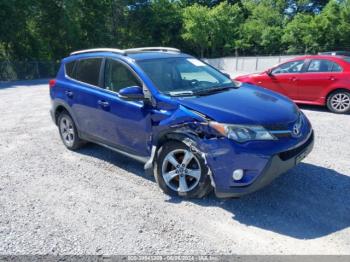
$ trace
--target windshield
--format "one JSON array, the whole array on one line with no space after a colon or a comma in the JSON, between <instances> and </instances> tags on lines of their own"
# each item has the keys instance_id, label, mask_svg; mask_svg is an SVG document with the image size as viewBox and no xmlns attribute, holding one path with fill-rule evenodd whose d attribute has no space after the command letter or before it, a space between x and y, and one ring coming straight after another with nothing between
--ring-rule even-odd
<instances>
[{"instance_id":1,"label":"windshield","mask_svg":"<svg viewBox=\"0 0 350 262\"><path fill-rule=\"evenodd\" d=\"M235 87L234 82L226 76L220 72L197 59L181 57L182 58L167 58L147 60L139 61L138 64L150 78L161 93L173 96L182 96L200 94L204 94L204 92L214 92L228 88Z\"/></svg>"}]
</instances>

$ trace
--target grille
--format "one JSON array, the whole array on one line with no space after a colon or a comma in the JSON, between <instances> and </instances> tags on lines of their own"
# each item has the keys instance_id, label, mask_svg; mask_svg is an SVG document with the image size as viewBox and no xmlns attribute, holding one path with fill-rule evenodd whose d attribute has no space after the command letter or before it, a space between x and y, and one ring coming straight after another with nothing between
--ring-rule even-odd
<instances>
[{"instance_id":1,"label":"grille","mask_svg":"<svg viewBox=\"0 0 350 262\"><path fill-rule=\"evenodd\" d=\"M291 150L286 151L279 154L280 158L284 161L288 160L296 156L300 153L312 143L314 136L314 134L312 133L308 140L305 143L298 147Z\"/></svg>"}]
</instances>

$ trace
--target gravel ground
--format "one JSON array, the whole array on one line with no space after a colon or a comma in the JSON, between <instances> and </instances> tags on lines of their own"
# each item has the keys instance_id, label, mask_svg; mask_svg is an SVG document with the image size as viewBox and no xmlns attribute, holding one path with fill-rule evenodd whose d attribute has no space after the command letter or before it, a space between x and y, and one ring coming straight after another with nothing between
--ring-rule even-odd
<instances>
[{"instance_id":1,"label":"gravel ground","mask_svg":"<svg viewBox=\"0 0 350 262\"><path fill-rule=\"evenodd\" d=\"M153 179L144 174L142 165L107 149L91 144L77 152L71 152L64 147L60 140L57 128L52 122L49 115L50 104L47 84L28 83L0 85L0 94L0 254L204 254L350 254L350 115L334 115L319 107L302 107L313 124L316 134L315 150L300 165L282 176L265 189L240 199L221 200L212 195L200 200L186 201L176 198L170 198L162 193Z\"/></svg>"}]
</instances>

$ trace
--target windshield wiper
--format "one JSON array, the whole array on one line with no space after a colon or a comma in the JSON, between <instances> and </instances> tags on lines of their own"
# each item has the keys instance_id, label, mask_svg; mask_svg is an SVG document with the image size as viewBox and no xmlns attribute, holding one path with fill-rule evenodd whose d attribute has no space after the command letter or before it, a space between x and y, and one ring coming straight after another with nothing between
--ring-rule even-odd
<instances>
[{"instance_id":1,"label":"windshield wiper","mask_svg":"<svg viewBox=\"0 0 350 262\"><path fill-rule=\"evenodd\" d=\"M194 92L195 95L207 95L223 91L233 88L235 87L231 86L222 86L220 87L212 88L208 88L200 90Z\"/></svg>"},{"instance_id":2,"label":"windshield wiper","mask_svg":"<svg viewBox=\"0 0 350 262\"><path fill-rule=\"evenodd\" d=\"M170 95L173 96L193 96L193 91L173 91L169 92Z\"/></svg>"}]
</instances>

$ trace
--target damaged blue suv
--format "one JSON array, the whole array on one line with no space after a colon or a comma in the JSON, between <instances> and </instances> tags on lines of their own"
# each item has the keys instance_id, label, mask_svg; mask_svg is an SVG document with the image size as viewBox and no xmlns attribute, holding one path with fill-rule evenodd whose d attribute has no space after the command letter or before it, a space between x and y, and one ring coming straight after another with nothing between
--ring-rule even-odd
<instances>
[{"instance_id":1,"label":"damaged blue suv","mask_svg":"<svg viewBox=\"0 0 350 262\"><path fill-rule=\"evenodd\" d=\"M270 182L277 176L298 164L313 149L314 135L310 122L292 101L282 95L251 85L237 83L224 74L207 64L174 48L157 47L122 49L91 49L74 52L68 57L63 59L56 79L50 80L50 94L52 102L51 115L58 128L62 140L67 149L76 150L87 141L99 144L127 155L145 163L145 169L154 175L159 186L165 193L190 198L203 197L213 189L218 197L237 197L257 190Z\"/></svg>"}]
</instances>

